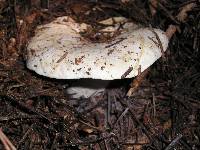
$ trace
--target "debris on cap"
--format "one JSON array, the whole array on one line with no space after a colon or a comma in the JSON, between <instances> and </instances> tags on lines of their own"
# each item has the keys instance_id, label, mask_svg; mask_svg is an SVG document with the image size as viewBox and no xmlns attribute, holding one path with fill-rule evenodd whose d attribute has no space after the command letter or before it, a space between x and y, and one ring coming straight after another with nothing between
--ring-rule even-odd
<instances>
[{"instance_id":1,"label":"debris on cap","mask_svg":"<svg viewBox=\"0 0 200 150\"><path fill-rule=\"evenodd\" d=\"M78 23L68 16L56 18L56 20L48 24L39 26L35 31L35 35L29 42L27 46L27 67L39 74L47 77L59 79L75 79L86 78L108 80L121 79L122 76L131 66L132 70L125 78L131 78L138 75L138 68L141 67L141 72L143 71L153 64L162 55L162 51L166 51L168 44L168 38L162 30L149 28L142 28L130 22L125 23L122 29L120 29L120 34L109 41L101 43L93 42L88 40L81 35L81 32L86 32L89 25L82 23Z\"/></svg>"},{"instance_id":2,"label":"debris on cap","mask_svg":"<svg viewBox=\"0 0 200 150\"><path fill-rule=\"evenodd\" d=\"M124 17L113 17L109 18L105 20L99 21L99 24L106 25L111 25L119 23L124 23L128 21L128 19Z\"/></svg>"}]
</instances>

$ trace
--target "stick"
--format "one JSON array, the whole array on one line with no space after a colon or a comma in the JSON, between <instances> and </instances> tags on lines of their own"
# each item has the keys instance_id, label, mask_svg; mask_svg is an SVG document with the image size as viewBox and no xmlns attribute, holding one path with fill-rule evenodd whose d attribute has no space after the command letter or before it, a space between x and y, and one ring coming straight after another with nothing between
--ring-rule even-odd
<instances>
[{"instance_id":1,"label":"stick","mask_svg":"<svg viewBox=\"0 0 200 150\"><path fill-rule=\"evenodd\" d=\"M0 129L0 139L4 146L5 150L17 150L15 147L3 132L1 128Z\"/></svg>"}]
</instances>

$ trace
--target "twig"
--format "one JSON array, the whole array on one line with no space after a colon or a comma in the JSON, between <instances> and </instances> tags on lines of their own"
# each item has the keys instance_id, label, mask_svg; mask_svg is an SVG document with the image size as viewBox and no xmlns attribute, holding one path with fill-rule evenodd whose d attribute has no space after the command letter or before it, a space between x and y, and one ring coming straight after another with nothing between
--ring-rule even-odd
<instances>
[{"instance_id":1,"label":"twig","mask_svg":"<svg viewBox=\"0 0 200 150\"><path fill-rule=\"evenodd\" d=\"M140 126L142 130L149 139L151 142L153 139L151 135L150 133L149 135L149 132L143 124L143 123L139 121L139 119L135 116L135 112L131 109L130 108L128 104L127 105L126 101L119 99L118 98L119 101L122 105L123 106L127 108L128 108L128 110L130 113L133 120Z\"/></svg>"},{"instance_id":2,"label":"twig","mask_svg":"<svg viewBox=\"0 0 200 150\"><path fill-rule=\"evenodd\" d=\"M68 53L69 52L65 52L57 61L56 63L60 63L61 61L67 57Z\"/></svg>"},{"instance_id":3,"label":"twig","mask_svg":"<svg viewBox=\"0 0 200 150\"><path fill-rule=\"evenodd\" d=\"M37 111L33 108L30 108L26 106L26 105L21 102L19 101L21 100L17 100L14 98L16 97L10 94L9 96L7 95L7 98L11 101L9 102L13 103L13 105L19 109L21 109L25 111L26 112L35 114L47 121L52 124L54 124L52 120L48 117L46 116L42 113ZM2 96L6 95L6 94L3 93ZM1 97L1 93L0 95Z\"/></svg>"},{"instance_id":4,"label":"twig","mask_svg":"<svg viewBox=\"0 0 200 150\"><path fill-rule=\"evenodd\" d=\"M184 135L180 134L165 148L165 150L169 150L173 148L179 141L182 137Z\"/></svg>"},{"instance_id":5,"label":"twig","mask_svg":"<svg viewBox=\"0 0 200 150\"><path fill-rule=\"evenodd\" d=\"M149 8L150 6L151 15L154 16L155 16L155 15L157 11L156 8L157 10L158 4L158 0L149 0L150 5Z\"/></svg>"},{"instance_id":6,"label":"twig","mask_svg":"<svg viewBox=\"0 0 200 150\"><path fill-rule=\"evenodd\" d=\"M147 69L139 75L132 81L131 86L131 87L127 93L127 96L130 97L138 88L141 84L143 80L147 75L149 71L149 68Z\"/></svg>"},{"instance_id":7,"label":"twig","mask_svg":"<svg viewBox=\"0 0 200 150\"><path fill-rule=\"evenodd\" d=\"M121 76L121 79L124 79L127 75L128 77L129 73L133 70L133 67L129 67L125 73Z\"/></svg>"},{"instance_id":8,"label":"twig","mask_svg":"<svg viewBox=\"0 0 200 150\"><path fill-rule=\"evenodd\" d=\"M26 132L23 136L21 140L20 140L18 145L17 146L17 150L24 141L30 133L32 130L32 124L31 126Z\"/></svg>"},{"instance_id":9,"label":"twig","mask_svg":"<svg viewBox=\"0 0 200 150\"><path fill-rule=\"evenodd\" d=\"M85 122L81 120L78 121L89 127L100 132L103 132L100 128L96 127Z\"/></svg>"},{"instance_id":10,"label":"twig","mask_svg":"<svg viewBox=\"0 0 200 150\"><path fill-rule=\"evenodd\" d=\"M11 143L11 142L3 132L1 128L0 129L0 139L2 142L4 146L5 150L16 150L15 146Z\"/></svg>"},{"instance_id":11,"label":"twig","mask_svg":"<svg viewBox=\"0 0 200 150\"><path fill-rule=\"evenodd\" d=\"M165 12L166 16L170 18L173 22L179 25L181 23L179 22L178 22L174 16L172 16L170 12L160 3L158 3L158 6Z\"/></svg>"},{"instance_id":12,"label":"twig","mask_svg":"<svg viewBox=\"0 0 200 150\"><path fill-rule=\"evenodd\" d=\"M150 28L151 32L152 31L156 38L158 46L160 49L162 54L162 58L165 59L164 51L162 43L158 35L154 30L153 28Z\"/></svg>"},{"instance_id":13,"label":"twig","mask_svg":"<svg viewBox=\"0 0 200 150\"><path fill-rule=\"evenodd\" d=\"M171 38L175 33L177 30L178 26L174 25L169 25L167 30L166 31L166 37L167 35L168 39L172 39Z\"/></svg>"},{"instance_id":14,"label":"twig","mask_svg":"<svg viewBox=\"0 0 200 150\"><path fill-rule=\"evenodd\" d=\"M129 109L130 108L126 108L122 113L114 124L113 127L115 127L115 126L122 118L122 117L126 115Z\"/></svg>"},{"instance_id":15,"label":"twig","mask_svg":"<svg viewBox=\"0 0 200 150\"><path fill-rule=\"evenodd\" d=\"M111 110L111 93L110 95L108 91L107 105L107 116L106 121L107 119L106 124L110 126L111 124L110 125L111 121L111 115L110 117Z\"/></svg>"},{"instance_id":16,"label":"twig","mask_svg":"<svg viewBox=\"0 0 200 150\"><path fill-rule=\"evenodd\" d=\"M152 93L153 100L152 98L153 102L153 116L155 120L156 112L156 107L155 102L156 98L154 93Z\"/></svg>"},{"instance_id":17,"label":"twig","mask_svg":"<svg viewBox=\"0 0 200 150\"><path fill-rule=\"evenodd\" d=\"M121 42L127 38L121 38L120 40L116 41L116 42L109 45L105 46L105 48L108 48L120 43Z\"/></svg>"}]
</instances>

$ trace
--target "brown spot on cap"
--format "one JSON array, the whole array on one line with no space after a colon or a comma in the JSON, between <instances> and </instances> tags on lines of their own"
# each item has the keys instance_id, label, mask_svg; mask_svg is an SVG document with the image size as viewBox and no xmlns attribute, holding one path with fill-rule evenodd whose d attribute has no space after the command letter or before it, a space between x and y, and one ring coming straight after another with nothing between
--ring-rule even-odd
<instances>
[{"instance_id":1,"label":"brown spot on cap","mask_svg":"<svg viewBox=\"0 0 200 150\"><path fill-rule=\"evenodd\" d=\"M78 65L84 60L82 59L86 56L82 56L79 58L75 58L75 64Z\"/></svg>"},{"instance_id":2,"label":"brown spot on cap","mask_svg":"<svg viewBox=\"0 0 200 150\"><path fill-rule=\"evenodd\" d=\"M105 66L101 66L101 70L104 70L105 68Z\"/></svg>"},{"instance_id":3,"label":"brown spot on cap","mask_svg":"<svg viewBox=\"0 0 200 150\"><path fill-rule=\"evenodd\" d=\"M108 54L108 56L114 52L114 49L108 50L107 56Z\"/></svg>"},{"instance_id":4,"label":"brown spot on cap","mask_svg":"<svg viewBox=\"0 0 200 150\"><path fill-rule=\"evenodd\" d=\"M87 75L90 75L90 72L86 72Z\"/></svg>"}]
</instances>

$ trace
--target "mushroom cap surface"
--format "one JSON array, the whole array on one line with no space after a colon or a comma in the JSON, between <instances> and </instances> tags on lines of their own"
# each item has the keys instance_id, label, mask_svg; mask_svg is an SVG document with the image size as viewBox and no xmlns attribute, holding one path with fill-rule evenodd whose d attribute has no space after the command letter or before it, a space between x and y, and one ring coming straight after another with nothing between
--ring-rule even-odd
<instances>
[{"instance_id":1,"label":"mushroom cap surface","mask_svg":"<svg viewBox=\"0 0 200 150\"><path fill-rule=\"evenodd\" d=\"M134 69L125 77L130 78L137 76L139 67L143 71L153 64L162 55L162 51L166 51L168 44L168 39L164 32L159 29L141 28L132 23L126 23L118 36L115 37L110 41L102 43L95 43L85 39L81 36L81 32L85 31L88 25L83 23L77 23L69 17L66 16L57 18L56 20L48 24L37 27L35 35L29 42L27 46L27 67L39 74L47 77L59 79L74 79L87 78L107 80L121 79L122 75L131 67Z\"/></svg>"}]
</instances>

